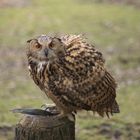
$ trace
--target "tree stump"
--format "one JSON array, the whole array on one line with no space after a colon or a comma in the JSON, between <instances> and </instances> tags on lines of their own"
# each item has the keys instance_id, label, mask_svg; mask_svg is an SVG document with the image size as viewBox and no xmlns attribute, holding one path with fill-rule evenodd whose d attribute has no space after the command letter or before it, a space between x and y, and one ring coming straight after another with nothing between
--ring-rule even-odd
<instances>
[{"instance_id":1,"label":"tree stump","mask_svg":"<svg viewBox=\"0 0 140 140\"><path fill-rule=\"evenodd\" d=\"M50 116L32 115L27 115L27 114L23 116L23 117L16 126L15 131L15 140L75 140L75 122L71 121L66 117L61 118L56 115L54 116Z\"/></svg>"}]
</instances>

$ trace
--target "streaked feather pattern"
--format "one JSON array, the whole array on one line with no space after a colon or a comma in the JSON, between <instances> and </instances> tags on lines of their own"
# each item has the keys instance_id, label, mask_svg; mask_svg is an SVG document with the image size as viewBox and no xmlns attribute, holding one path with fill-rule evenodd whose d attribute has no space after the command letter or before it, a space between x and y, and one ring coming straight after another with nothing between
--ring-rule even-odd
<instances>
[{"instance_id":1,"label":"streaked feather pattern","mask_svg":"<svg viewBox=\"0 0 140 140\"><path fill-rule=\"evenodd\" d=\"M81 35L66 35L61 37L57 40L60 41L64 47L64 51L57 51L54 56L58 56L55 58L50 57L51 59L45 61L43 57L38 54L36 50L36 56L32 55L32 50L31 52L29 48L27 51L28 60L30 69L29 70L32 77L34 81L40 88L42 90L46 93L48 97L50 97L63 112L67 113L83 109L87 110L91 110L97 113L103 117L105 113L109 118L109 113L113 114L119 112L119 107L115 99L116 97L116 83L114 79L104 66L105 61L103 58L102 53L96 50L95 47L85 41ZM41 42L42 39L41 36L35 40L38 40ZM53 37L50 37L50 41L53 40ZM48 46L43 47L45 48L49 47L49 43ZM43 39L43 45L45 41ZM30 42L30 47L32 47L31 44Z\"/></svg>"}]
</instances>

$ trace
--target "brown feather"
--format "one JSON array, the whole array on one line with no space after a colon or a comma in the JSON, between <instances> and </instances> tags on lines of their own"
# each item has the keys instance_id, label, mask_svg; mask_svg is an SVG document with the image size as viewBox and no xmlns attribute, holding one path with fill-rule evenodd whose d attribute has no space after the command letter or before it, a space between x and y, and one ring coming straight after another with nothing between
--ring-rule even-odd
<instances>
[{"instance_id":1,"label":"brown feather","mask_svg":"<svg viewBox=\"0 0 140 140\"><path fill-rule=\"evenodd\" d=\"M101 52L97 51L92 45L88 43L79 34L78 36L74 35L61 36L60 40L64 47L65 52L61 56L53 55L57 57L49 62L40 62L44 56L35 55L37 56L32 55L32 52L28 52L28 61L31 68L30 72L32 77L35 82L56 104L64 112L70 112L83 109L87 110L91 110L94 112L98 112L99 115L103 117L105 113L109 118L109 113L113 114L119 112L119 107L115 99L116 97L116 83L114 79L106 69L104 66L105 61L103 57ZM57 44L55 49L57 51ZM64 48L58 48L62 50ZM37 58L41 56L41 59ZM34 61L38 61L35 63ZM32 62L34 65L32 66ZM48 66L49 64L49 70Z\"/></svg>"}]
</instances>

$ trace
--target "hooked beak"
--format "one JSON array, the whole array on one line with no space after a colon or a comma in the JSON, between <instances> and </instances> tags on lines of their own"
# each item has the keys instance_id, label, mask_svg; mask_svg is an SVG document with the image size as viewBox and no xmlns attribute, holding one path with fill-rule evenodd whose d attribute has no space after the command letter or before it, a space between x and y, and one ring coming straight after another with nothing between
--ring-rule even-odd
<instances>
[{"instance_id":1,"label":"hooked beak","mask_svg":"<svg viewBox=\"0 0 140 140\"><path fill-rule=\"evenodd\" d=\"M46 48L45 47L44 52L45 56L48 57L48 51L50 51Z\"/></svg>"}]
</instances>

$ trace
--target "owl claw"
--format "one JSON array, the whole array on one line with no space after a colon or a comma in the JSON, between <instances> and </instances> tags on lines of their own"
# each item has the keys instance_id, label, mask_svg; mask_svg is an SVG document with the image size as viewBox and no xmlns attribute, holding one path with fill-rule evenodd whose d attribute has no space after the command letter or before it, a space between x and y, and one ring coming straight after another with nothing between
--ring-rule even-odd
<instances>
[{"instance_id":1,"label":"owl claw","mask_svg":"<svg viewBox=\"0 0 140 140\"><path fill-rule=\"evenodd\" d=\"M60 114L60 113L54 104L44 104L40 107L42 108L46 111L52 113L54 115L56 115Z\"/></svg>"}]
</instances>

